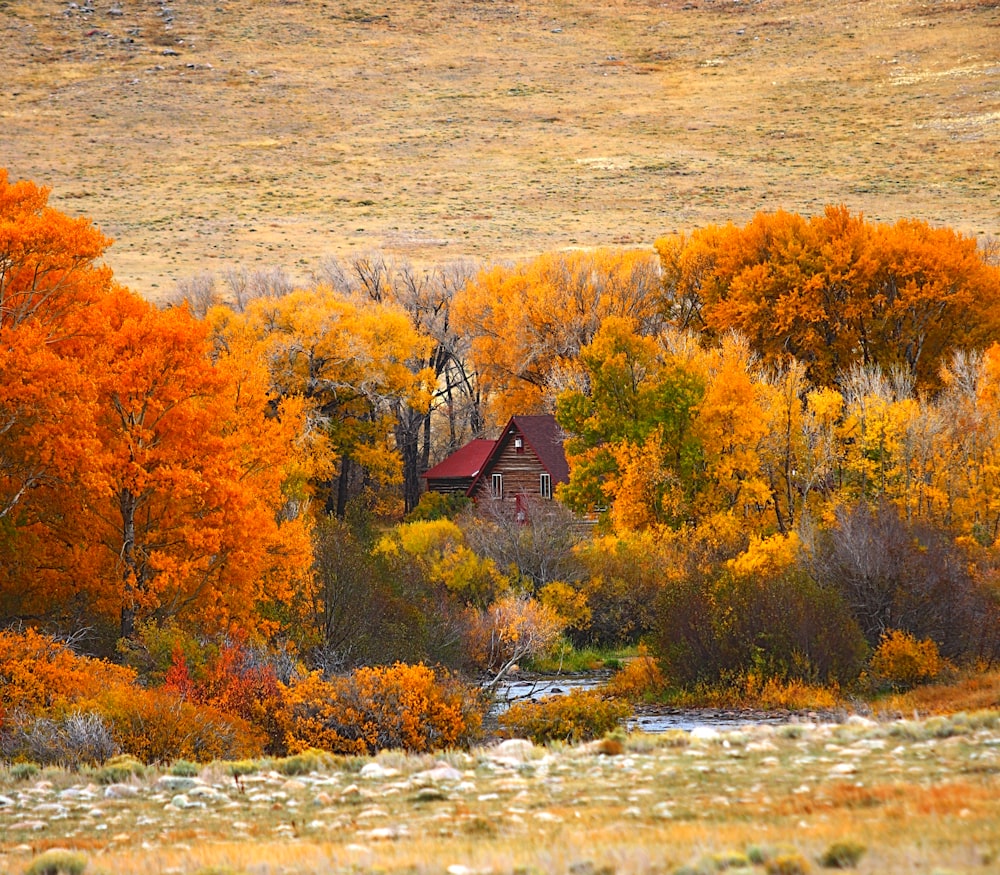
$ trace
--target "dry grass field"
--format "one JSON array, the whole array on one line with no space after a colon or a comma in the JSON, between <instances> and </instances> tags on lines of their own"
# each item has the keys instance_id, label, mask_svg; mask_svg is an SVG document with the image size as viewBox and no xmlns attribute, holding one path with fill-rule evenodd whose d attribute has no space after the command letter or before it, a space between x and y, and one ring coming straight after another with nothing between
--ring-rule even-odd
<instances>
[{"instance_id":1,"label":"dry grass field","mask_svg":"<svg viewBox=\"0 0 1000 875\"><path fill-rule=\"evenodd\" d=\"M649 244L657 235L782 207L808 214L838 202L880 221L915 215L977 235L1000 235L1000 5L994 0L682 0L428 0L0 0L0 166L53 188L53 206L92 217L117 241L107 259L122 282L151 297L165 294L178 278L237 265L285 268L304 279L323 256L376 248L421 264L468 256L489 260L575 246Z\"/></svg>"},{"instance_id":2,"label":"dry grass field","mask_svg":"<svg viewBox=\"0 0 1000 875\"><path fill-rule=\"evenodd\" d=\"M707 875L723 871L745 875L794 875L846 867L864 875L996 872L1000 862L1000 715L983 713L917 722L872 723L857 718L845 725L808 724L644 735L577 748L539 748L516 740L494 748L429 757L384 753L373 759L293 760L206 766L193 778L149 768L141 777L104 770L24 772L24 766L0 770L0 872L16 875L85 870L85 875L314 875L377 873L416 875ZM63 860L63 868L46 868L44 852Z\"/></svg>"}]
</instances>

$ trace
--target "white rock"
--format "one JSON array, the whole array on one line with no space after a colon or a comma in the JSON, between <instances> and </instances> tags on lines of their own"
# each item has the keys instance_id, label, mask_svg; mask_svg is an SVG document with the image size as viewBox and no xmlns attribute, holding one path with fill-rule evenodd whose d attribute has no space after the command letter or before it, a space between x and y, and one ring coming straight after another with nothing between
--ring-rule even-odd
<instances>
[{"instance_id":1,"label":"white rock","mask_svg":"<svg viewBox=\"0 0 1000 875\"><path fill-rule=\"evenodd\" d=\"M847 775L857 773L857 766L853 763L843 762L845 763L839 763L833 766L830 770L831 774L838 775Z\"/></svg>"},{"instance_id":2,"label":"white rock","mask_svg":"<svg viewBox=\"0 0 1000 875\"><path fill-rule=\"evenodd\" d=\"M370 780L381 780L396 776L399 774L398 770L384 767L381 764L373 762L365 765L360 772L360 777Z\"/></svg>"},{"instance_id":3,"label":"white rock","mask_svg":"<svg viewBox=\"0 0 1000 875\"><path fill-rule=\"evenodd\" d=\"M486 749L484 753L488 759L496 761L516 762L520 763L531 759L536 749L531 740L521 739L508 739L495 747Z\"/></svg>"},{"instance_id":4,"label":"white rock","mask_svg":"<svg viewBox=\"0 0 1000 875\"><path fill-rule=\"evenodd\" d=\"M40 831L46 829L48 825L46 822L38 820L29 820L11 824L6 828L10 831Z\"/></svg>"},{"instance_id":5,"label":"white rock","mask_svg":"<svg viewBox=\"0 0 1000 875\"><path fill-rule=\"evenodd\" d=\"M463 776L458 770L446 764L440 764L434 768L420 773L414 776L414 780L419 781L441 782L452 781L461 781Z\"/></svg>"},{"instance_id":6,"label":"white rock","mask_svg":"<svg viewBox=\"0 0 1000 875\"><path fill-rule=\"evenodd\" d=\"M205 808L205 802L191 800L186 794L179 794L173 797L170 804L175 808L182 809L186 809Z\"/></svg>"},{"instance_id":7,"label":"white rock","mask_svg":"<svg viewBox=\"0 0 1000 875\"><path fill-rule=\"evenodd\" d=\"M719 731L712 727L696 727L689 733L689 737L693 740L713 741L718 739L720 735Z\"/></svg>"},{"instance_id":8,"label":"white rock","mask_svg":"<svg viewBox=\"0 0 1000 875\"><path fill-rule=\"evenodd\" d=\"M188 790L202 783L197 779L190 777L171 775L164 775L157 780L157 788L169 791L183 791Z\"/></svg>"},{"instance_id":9,"label":"white rock","mask_svg":"<svg viewBox=\"0 0 1000 875\"><path fill-rule=\"evenodd\" d=\"M132 798L137 796L139 792L138 788L132 785L126 784L111 784L105 790L104 794L106 798L121 799Z\"/></svg>"},{"instance_id":10,"label":"white rock","mask_svg":"<svg viewBox=\"0 0 1000 875\"><path fill-rule=\"evenodd\" d=\"M10 797L0 795L0 808L13 808L16 804L14 799Z\"/></svg>"}]
</instances>

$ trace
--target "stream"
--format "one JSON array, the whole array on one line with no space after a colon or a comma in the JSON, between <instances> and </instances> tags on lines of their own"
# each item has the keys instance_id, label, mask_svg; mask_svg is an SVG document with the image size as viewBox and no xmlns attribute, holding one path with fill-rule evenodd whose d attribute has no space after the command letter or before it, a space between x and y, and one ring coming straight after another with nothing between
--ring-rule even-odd
<instances>
[{"instance_id":1,"label":"stream","mask_svg":"<svg viewBox=\"0 0 1000 875\"><path fill-rule=\"evenodd\" d=\"M635 712L626 722L627 729L655 733L674 730L691 731L702 729L736 729L747 725L800 723L804 721L829 723L838 722L843 718L831 713L772 711L749 709L680 708L667 706L644 705L636 707ZM498 688L493 712L500 713L515 702L537 700L546 696L566 694L575 689L593 690L608 680L610 672L598 671L577 674L533 676L518 676L508 679Z\"/></svg>"}]
</instances>

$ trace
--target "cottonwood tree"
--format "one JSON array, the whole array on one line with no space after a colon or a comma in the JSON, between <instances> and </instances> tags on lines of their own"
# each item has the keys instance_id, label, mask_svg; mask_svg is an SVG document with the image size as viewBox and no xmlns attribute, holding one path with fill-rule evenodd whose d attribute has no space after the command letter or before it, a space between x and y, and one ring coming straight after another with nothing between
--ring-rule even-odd
<instances>
[{"instance_id":1,"label":"cottonwood tree","mask_svg":"<svg viewBox=\"0 0 1000 875\"><path fill-rule=\"evenodd\" d=\"M426 348L413 351L409 364L414 373L431 372L435 380L430 406L415 407L400 400L395 402L395 438L402 460L405 511L415 508L424 489L419 475L429 467L433 447L432 420L439 411L447 424L447 440L443 442L443 453L451 452L468 439L479 436L484 427L478 376L468 363L469 339L454 328L451 315L453 299L477 271L475 264L469 261L452 262L426 270L418 270L406 262L395 264L378 252L359 255L344 263L334 258L324 259L317 278L348 298L363 304L373 303L396 306L406 313L417 332L432 340Z\"/></svg>"},{"instance_id":2,"label":"cottonwood tree","mask_svg":"<svg viewBox=\"0 0 1000 875\"><path fill-rule=\"evenodd\" d=\"M426 411L433 388L433 375L429 369L413 372L411 358L424 355L432 342L416 331L405 313L390 304L357 304L325 287L292 292L278 299L261 298L251 301L243 315L224 314L218 325L224 342L228 331L241 332L244 324L255 339L270 371L272 391L281 399L300 397L305 403L307 436L316 464L317 483L328 511L343 517L351 494L352 475L357 472L378 485L401 480L400 455L393 442L394 412L400 403Z\"/></svg>"},{"instance_id":3,"label":"cottonwood tree","mask_svg":"<svg viewBox=\"0 0 1000 875\"><path fill-rule=\"evenodd\" d=\"M512 415L551 411L556 393L575 382L579 352L591 341L604 319L613 316L634 320L640 333L653 333L660 324L658 271L655 260L641 251L599 250L592 252L549 254L512 266L498 266L482 272L461 291L454 304L454 320L458 329L472 338L471 358L488 394L493 421L503 423Z\"/></svg>"},{"instance_id":4,"label":"cottonwood tree","mask_svg":"<svg viewBox=\"0 0 1000 875\"><path fill-rule=\"evenodd\" d=\"M938 368L955 347L979 347L995 338L998 328L997 303L1000 292L1000 269L989 263L972 238L916 220L902 220L892 225L870 223L842 207L828 207L822 215L807 219L792 213L757 214L746 226L711 226L684 238L667 238L657 242L664 278L664 308L681 324L699 323L715 335L734 329L745 335L766 363L779 363L791 355L807 365L809 379L819 386L833 385L839 373L856 364L906 371L921 389L938 387Z\"/></svg>"}]
</instances>

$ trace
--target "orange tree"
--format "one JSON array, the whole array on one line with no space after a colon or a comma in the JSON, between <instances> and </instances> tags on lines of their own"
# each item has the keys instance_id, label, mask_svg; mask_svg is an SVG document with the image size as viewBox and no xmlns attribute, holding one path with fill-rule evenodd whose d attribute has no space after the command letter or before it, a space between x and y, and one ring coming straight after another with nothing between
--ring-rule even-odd
<instances>
[{"instance_id":1,"label":"orange tree","mask_svg":"<svg viewBox=\"0 0 1000 875\"><path fill-rule=\"evenodd\" d=\"M656 241L664 276L664 309L682 324L703 327L716 336L732 328L742 332L769 363L794 356L807 365L810 379L820 385L830 385L841 371L856 363L906 370L921 387L936 387L939 367L952 348L981 346L996 336L1000 270L985 259L972 238L916 220L903 220L892 225L870 223L842 207L827 207L823 215L807 218L785 212L759 213L745 226L708 227L687 237L671 237Z\"/></svg>"},{"instance_id":2,"label":"orange tree","mask_svg":"<svg viewBox=\"0 0 1000 875\"><path fill-rule=\"evenodd\" d=\"M67 625L114 624L121 636L132 636L138 621L176 616L213 631L230 622L256 626L260 601L287 598L297 569L308 565L308 539L303 520L290 511L283 488L294 458L295 412L274 407L263 371L256 373L252 361L214 360L207 328L182 309L160 311L113 283L101 268L84 281L95 246L90 227L43 209L35 226L32 256L39 265L66 264L64 270L38 268L32 297L26 293L3 329L3 350L23 353L21 362L0 358L6 369L0 399L14 425L0 437L0 458L6 458L4 507L9 508L0 537L0 598L6 614L31 622L52 618ZM25 471L38 471L29 491L23 488ZM65 375L74 395L68 397L60 377ZM28 287L22 277L7 288ZM68 224L76 233L57 233Z\"/></svg>"}]
</instances>

